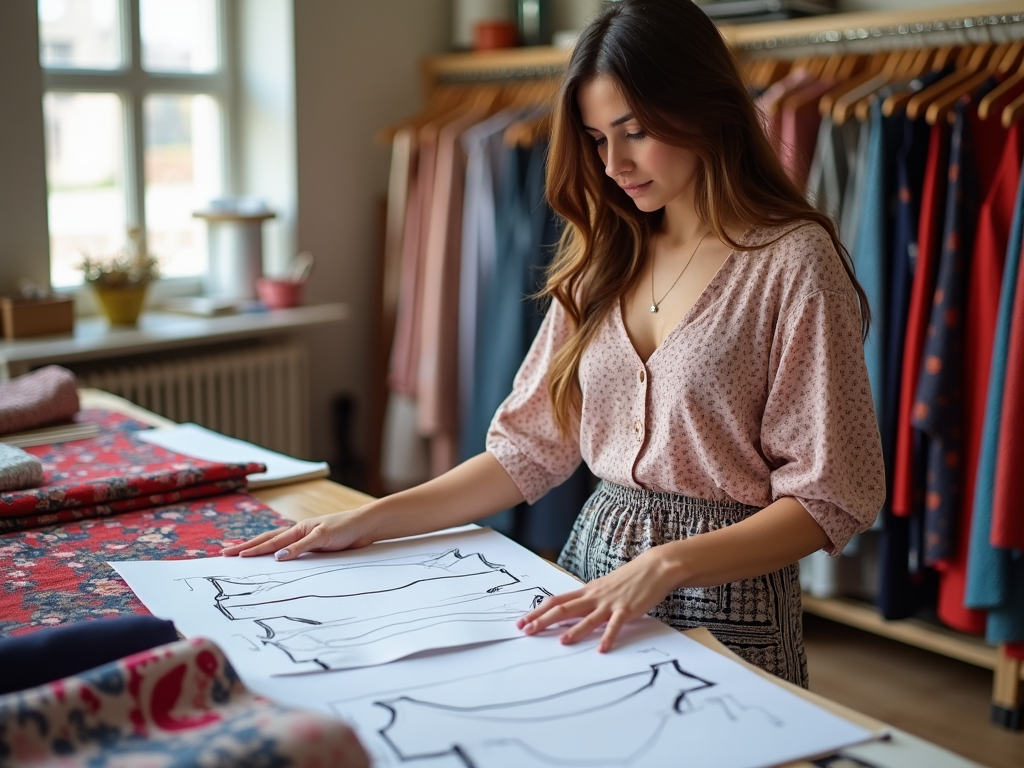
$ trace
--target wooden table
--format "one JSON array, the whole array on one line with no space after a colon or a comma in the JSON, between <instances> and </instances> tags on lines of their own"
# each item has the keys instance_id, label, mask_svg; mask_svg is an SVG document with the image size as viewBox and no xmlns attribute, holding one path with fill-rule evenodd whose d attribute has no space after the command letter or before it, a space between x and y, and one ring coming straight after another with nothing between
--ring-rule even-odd
<instances>
[{"instance_id":1,"label":"wooden table","mask_svg":"<svg viewBox=\"0 0 1024 768\"><path fill-rule=\"evenodd\" d=\"M887 734L886 738L843 752L874 768L894 768L926 766L930 768L984 768L983 766L842 705L780 679L746 662L717 641L706 628L685 631L689 637L711 649L729 657L767 679L832 712L875 732ZM371 496L325 479L319 479L249 491L252 495L289 520L297 521L359 507L373 500ZM139 407L119 397L98 390L84 389L80 391L83 408L101 408L116 410L157 428L174 426L174 422ZM800 761L784 768L815 768L811 763Z\"/></svg>"}]
</instances>

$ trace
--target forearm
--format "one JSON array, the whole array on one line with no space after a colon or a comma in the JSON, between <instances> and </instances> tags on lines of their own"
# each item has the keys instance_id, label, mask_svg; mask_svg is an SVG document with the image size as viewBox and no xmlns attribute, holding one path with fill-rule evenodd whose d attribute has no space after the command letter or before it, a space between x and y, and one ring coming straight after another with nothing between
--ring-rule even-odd
<instances>
[{"instance_id":1,"label":"forearm","mask_svg":"<svg viewBox=\"0 0 1024 768\"><path fill-rule=\"evenodd\" d=\"M376 539L395 538L419 534L472 522L523 502L524 498L506 471L493 455L485 452L470 459L442 475L419 486L379 499L363 509L376 517Z\"/></svg>"},{"instance_id":2,"label":"forearm","mask_svg":"<svg viewBox=\"0 0 1024 768\"><path fill-rule=\"evenodd\" d=\"M739 523L717 530L662 545L650 551L668 583L673 584L673 588L714 586L774 572L827 545L828 537L799 501L793 498L782 498Z\"/></svg>"}]
</instances>

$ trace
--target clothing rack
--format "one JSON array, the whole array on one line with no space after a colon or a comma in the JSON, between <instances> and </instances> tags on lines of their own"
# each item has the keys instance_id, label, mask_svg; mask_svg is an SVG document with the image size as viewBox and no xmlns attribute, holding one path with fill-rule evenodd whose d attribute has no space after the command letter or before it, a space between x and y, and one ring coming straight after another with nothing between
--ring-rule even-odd
<instances>
[{"instance_id":1,"label":"clothing rack","mask_svg":"<svg viewBox=\"0 0 1024 768\"><path fill-rule=\"evenodd\" d=\"M770 57L789 58L848 50L873 52L898 48L1004 42L1024 37L1024 14L1020 0L996 0L935 8L837 14L754 24L721 26L724 37L741 59ZM886 620L867 602L844 598L822 598L804 595L804 611L915 647L993 670L992 722L1017 731L1024 727L1024 663L1008 654L1005 646L993 647L980 638L917 619ZM426 94L440 86L554 77L561 73L568 62L568 49L540 46L485 52L440 55L428 58L421 69Z\"/></svg>"},{"instance_id":2,"label":"clothing rack","mask_svg":"<svg viewBox=\"0 0 1024 768\"><path fill-rule=\"evenodd\" d=\"M894 48L944 44L953 42L972 43L1008 40L1003 35L1024 35L1024 12L1019 2L1000 0L935 8L930 11L915 9L830 15L722 28L731 46L743 54L767 52L776 55L806 55L808 46L823 46L828 53L846 46L860 47L866 44L881 50Z\"/></svg>"}]
</instances>

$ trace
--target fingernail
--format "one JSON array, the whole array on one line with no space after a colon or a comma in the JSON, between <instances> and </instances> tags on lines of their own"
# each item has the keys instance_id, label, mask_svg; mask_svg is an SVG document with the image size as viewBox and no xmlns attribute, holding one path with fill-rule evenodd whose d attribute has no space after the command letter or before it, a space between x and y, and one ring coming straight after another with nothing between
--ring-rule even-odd
<instances>
[{"instance_id":1,"label":"fingernail","mask_svg":"<svg viewBox=\"0 0 1024 768\"><path fill-rule=\"evenodd\" d=\"M285 548L286 549L281 549L276 552L274 556L276 560L281 560L289 555L289 551Z\"/></svg>"}]
</instances>

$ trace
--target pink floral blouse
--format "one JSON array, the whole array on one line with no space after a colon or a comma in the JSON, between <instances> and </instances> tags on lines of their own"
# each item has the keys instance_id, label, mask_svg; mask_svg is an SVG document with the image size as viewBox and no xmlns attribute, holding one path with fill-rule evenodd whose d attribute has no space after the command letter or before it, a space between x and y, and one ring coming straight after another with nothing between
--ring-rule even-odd
<instances>
[{"instance_id":1,"label":"pink floral blouse","mask_svg":"<svg viewBox=\"0 0 1024 768\"><path fill-rule=\"evenodd\" d=\"M629 339L619 310L610 313L582 358L579 375L583 398L579 435L563 441L552 418L546 377L551 357L569 335L569 321L561 305L554 301L515 380L513 391L493 417L486 445L531 503L567 478L583 459L599 478L624 486L763 507L782 497L797 497L830 538L829 554L838 554L853 534L869 528L885 498L884 473L877 426L864 359L859 310L855 293L826 231L811 223L780 228L756 228L745 233L744 244L764 246L752 251L733 251L688 313L647 361L641 360Z\"/></svg>"}]
</instances>

